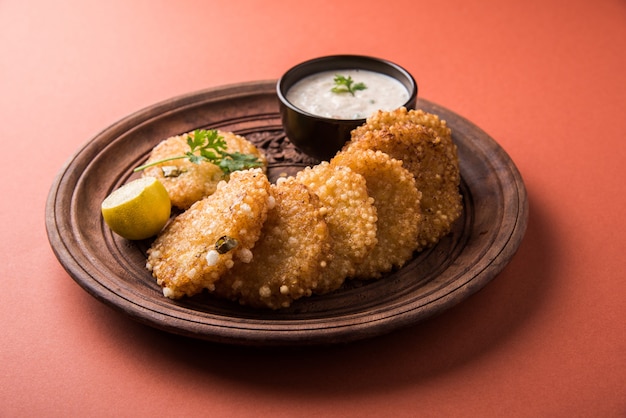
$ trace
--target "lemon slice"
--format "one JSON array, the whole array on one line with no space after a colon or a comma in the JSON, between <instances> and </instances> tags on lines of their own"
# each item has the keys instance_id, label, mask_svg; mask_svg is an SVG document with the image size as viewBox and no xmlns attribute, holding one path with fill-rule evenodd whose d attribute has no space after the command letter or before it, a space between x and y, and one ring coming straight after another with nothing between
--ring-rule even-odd
<instances>
[{"instance_id":1,"label":"lemon slice","mask_svg":"<svg viewBox=\"0 0 626 418\"><path fill-rule=\"evenodd\" d=\"M171 209L171 203L168 193L163 184L153 177L144 177L125 184L110 194L101 204L102 215L106 223L115 233L129 240L139 240L151 237L159 233L169 220Z\"/></svg>"}]
</instances>

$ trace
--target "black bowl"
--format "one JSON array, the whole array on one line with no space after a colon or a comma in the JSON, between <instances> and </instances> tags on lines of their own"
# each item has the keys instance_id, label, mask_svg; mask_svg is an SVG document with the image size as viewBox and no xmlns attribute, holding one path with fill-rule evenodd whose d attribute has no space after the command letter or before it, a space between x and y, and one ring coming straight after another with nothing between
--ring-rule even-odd
<instances>
[{"instance_id":1,"label":"black bowl","mask_svg":"<svg viewBox=\"0 0 626 418\"><path fill-rule=\"evenodd\" d=\"M365 118L361 119L336 119L315 115L298 108L287 100L287 93L292 86L303 78L320 72L327 71L358 69L378 72L394 78L404 85L409 93L409 99L402 105L408 109L414 109L417 98L417 84L410 73L398 65L382 59L372 57L355 55L335 55L317 58L303 62L291 68L278 80L277 90L283 127L288 138L300 151L320 160L328 160L334 156L350 138L351 131L365 122Z\"/></svg>"}]
</instances>

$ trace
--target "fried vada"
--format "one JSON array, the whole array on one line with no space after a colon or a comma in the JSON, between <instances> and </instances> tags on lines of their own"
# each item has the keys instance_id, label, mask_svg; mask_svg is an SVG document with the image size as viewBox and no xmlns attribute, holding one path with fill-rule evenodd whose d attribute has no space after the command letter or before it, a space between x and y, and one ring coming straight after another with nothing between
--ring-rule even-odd
<instances>
[{"instance_id":1,"label":"fried vada","mask_svg":"<svg viewBox=\"0 0 626 418\"><path fill-rule=\"evenodd\" d=\"M168 161L144 169L142 175L155 177L165 186L173 206L183 210L187 209L195 202L214 193L219 182L223 180L228 180L228 176L216 165L207 161L194 163L185 158ZM190 150L187 140L194 133L192 132L181 135L169 137L158 144L152 151L146 163L148 164L184 154ZM218 135L223 137L227 145L226 152L231 153L239 152L243 154L250 154L256 156L262 164L264 171L266 166L266 158L252 143L242 136L230 132L218 131Z\"/></svg>"},{"instance_id":2,"label":"fried vada","mask_svg":"<svg viewBox=\"0 0 626 418\"><path fill-rule=\"evenodd\" d=\"M420 202L421 194L416 187L413 175L403 167L401 162L380 151L352 149L338 153L330 162L332 166L346 166L365 178L368 194L372 197L377 214L377 243L369 252L362 262L356 266L355 278L364 279L380 278L382 274L403 266L413 255L418 246L417 237L421 225Z\"/></svg>"},{"instance_id":3,"label":"fried vada","mask_svg":"<svg viewBox=\"0 0 626 418\"><path fill-rule=\"evenodd\" d=\"M221 181L213 194L195 203L186 211L174 219L159 235L148 250L147 267L162 288L164 296L174 299L199 293L204 289L212 290L216 281L233 266L236 259L249 259L251 250L260 236L261 229L273 200L270 196L270 183L260 168L233 172L228 182Z\"/></svg>"},{"instance_id":4,"label":"fried vada","mask_svg":"<svg viewBox=\"0 0 626 418\"><path fill-rule=\"evenodd\" d=\"M296 180L305 185L319 197L322 205L322 212L327 223L332 241L332 251L333 257L325 274L325 280L329 289L335 283L343 281L347 277L353 276L356 271L356 266L361 263L368 253L377 244L376 229L377 216L373 198L368 195L365 179L345 166L331 166L329 162L323 162L315 166L306 168L296 174ZM322 287L317 292L327 290Z\"/></svg>"},{"instance_id":5,"label":"fried vada","mask_svg":"<svg viewBox=\"0 0 626 418\"><path fill-rule=\"evenodd\" d=\"M460 174L456 145L452 141L450 131L446 124L437 117L422 111L409 111L402 108L391 112L379 111L367 120L365 124L353 130L350 141L344 146L343 150L356 149L366 149L379 150L402 162L404 167L412 173L415 179L417 189L422 193L421 206L423 221L418 237L419 249L423 249L433 245L450 232L454 221L460 216L462 209L462 198L459 192Z\"/></svg>"},{"instance_id":6,"label":"fried vada","mask_svg":"<svg viewBox=\"0 0 626 418\"><path fill-rule=\"evenodd\" d=\"M330 285L320 283L327 268L330 255L330 238L327 225L321 213L321 205L317 196L309 191L307 187L297 182L291 177L271 186L271 193L276 204L270 209L259 240L252 250L252 260L237 260L234 266L215 283L214 294L252 307L276 309L289 307L293 301L312 294L314 290ZM341 285L343 281L336 281L329 290L333 290Z\"/></svg>"}]
</instances>

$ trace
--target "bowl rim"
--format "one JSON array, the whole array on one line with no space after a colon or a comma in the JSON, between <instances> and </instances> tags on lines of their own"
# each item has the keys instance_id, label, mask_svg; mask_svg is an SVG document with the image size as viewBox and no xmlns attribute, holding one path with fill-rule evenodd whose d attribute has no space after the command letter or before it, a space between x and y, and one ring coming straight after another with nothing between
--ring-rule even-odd
<instances>
[{"instance_id":1,"label":"bowl rim","mask_svg":"<svg viewBox=\"0 0 626 418\"><path fill-rule=\"evenodd\" d=\"M401 82L407 89L409 93L408 99L403 103L402 107L406 107L411 103L416 101L418 92L418 85L412 74L402 66L386 59L376 57L367 55L345 54L336 54L317 57L298 63L287 70L278 80L276 84L276 92L280 102L291 110L299 114L322 121L341 124L358 122L363 124L367 118L348 119L336 118L331 118L314 114L300 108L291 103L286 96L288 90L298 81L310 75L320 72L319 67L326 63L360 63L361 65L352 65L342 64L335 69L361 69L370 71L379 72L392 77ZM389 68L402 75L405 79L403 80L396 76L375 69L367 68L361 64L367 63L380 68L385 67ZM285 89L284 87L289 80L295 78ZM325 68L324 71L333 70L332 66L329 68ZM299 72L307 73L297 77ZM313 71L306 71L309 67Z\"/></svg>"}]
</instances>

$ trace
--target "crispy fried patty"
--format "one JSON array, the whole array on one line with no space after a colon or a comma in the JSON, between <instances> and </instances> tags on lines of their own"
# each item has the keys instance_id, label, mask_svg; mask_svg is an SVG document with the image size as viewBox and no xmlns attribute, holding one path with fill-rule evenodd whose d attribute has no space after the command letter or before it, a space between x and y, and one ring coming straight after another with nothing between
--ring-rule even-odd
<instances>
[{"instance_id":1,"label":"crispy fried patty","mask_svg":"<svg viewBox=\"0 0 626 418\"><path fill-rule=\"evenodd\" d=\"M365 177L368 194L373 198L377 213L377 244L369 252L362 262L357 265L355 277L363 279L378 278L395 267L402 267L412 256L418 245L416 238L421 225L420 204L421 193L417 190L414 178L410 172L403 167L401 162L380 151L353 149L338 153L331 161L332 166L345 166Z\"/></svg>"},{"instance_id":2,"label":"crispy fried patty","mask_svg":"<svg viewBox=\"0 0 626 418\"><path fill-rule=\"evenodd\" d=\"M459 192L460 174L456 145L452 141L449 128L437 116L418 111L407 111L403 108L390 112L378 112L368 119L366 123L353 131L351 140L345 145L344 150L353 149L369 149L382 151L403 162L404 167L412 173L416 181L416 186L422 194L421 205L423 220L418 239L420 249L433 245L442 237L450 232L452 224L461 214L462 206L461 196Z\"/></svg>"},{"instance_id":3,"label":"crispy fried patty","mask_svg":"<svg viewBox=\"0 0 626 418\"><path fill-rule=\"evenodd\" d=\"M146 168L143 172L144 176L156 177L165 187L169 194L172 205L180 209L187 209L195 202L214 193L219 182L228 178L217 165L205 161L198 163L193 163L186 159L177 159ZM147 163L155 162L171 157L183 155L190 150L186 140L193 132L168 138L161 142L152 150ZM230 132L217 131L223 137L227 145L227 152L232 153L237 152L255 155L263 164L263 168L267 164L264 156L253 144L243 137Z\"/></svg>"},{"instance_id":4,"label":"crispy fried patty","mask_svg":"<svg viewBox=\"0 0 626 418\"><path fill-rule=\"evenodd\" d=\"M267 219L263 227L261 237L251 252L252 258L248 260L238 260L233 267L215 283L215 294L254 307L265 307L275 309L288 307L293 301L305 296L309 296L322 285L320 281L328 266L328 259L330 252L330 238L327 225L320 211L321 207L318 197L292 177L271 186L271 193L275 200L275 206L269 210ZM332 284L333 288L339 287L343 281Z\"/></svg>"},{"instance_id":5,"label":"crispy fried patty","mask_svg":"<svg viewBox=\"0 0 626 418\"><path fill-rule=\"evenodd\" d=\"M420 125L433 130L438 137L447 142L451 141L451 130L447 125L446 121L441 119L437 115L426 112L420 109L410 110L402 107L392 111L380 111L376 112L369 117L364 125L357 128L353 134L356 138L363 131L381 130L387 127L399 124L413 124Z\"/></svg>"},{"instance_id":6,"label":"crispy fried patty","mask_svg":"<svg viewBox=\"0 0 626 418\"><path fill-rule=\"evenodd\" d=\"M271 201L269 192L270 184L266 176L260 169L233 172L229 182L220 182L214 194L197 202L185 212L174 219L161 233L148 251L147 267L163 288L164 295L171 298L194 295L206 288L211 290L215 281L233 266L235 257L246 258L260 235Z\"/></svg>"},{"instance_id":7,"label":"crispy fried patty","mask_svg":"<svg viewBox=\"0 0 626 418\"><path fill-rule=\"evenodd\" d=\"M332 166L327 161L313 167L308 167L297 174L295 178L319 196L322 206L322 210L329 228L332 241L332 251L333 257L326 272L325 279L330 283L335 283L355 274L357 265L360 264L377 241L376 232L377 211L373 203L373 198L368 195L365 179L359 174L344 166Z\"/></svg>"}]
</instances>

